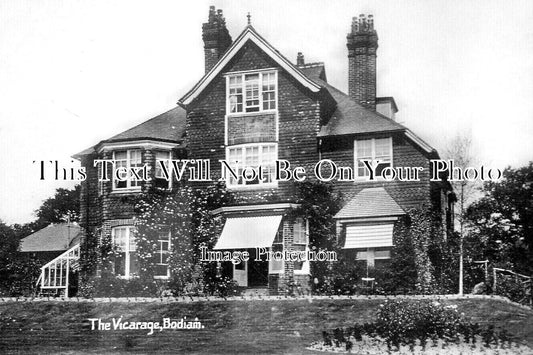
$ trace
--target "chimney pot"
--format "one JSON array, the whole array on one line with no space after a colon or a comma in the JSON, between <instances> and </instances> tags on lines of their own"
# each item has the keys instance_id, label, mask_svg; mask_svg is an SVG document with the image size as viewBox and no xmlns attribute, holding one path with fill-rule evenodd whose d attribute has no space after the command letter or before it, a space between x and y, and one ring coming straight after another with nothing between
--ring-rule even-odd
<instances>
[{"instance_id":1,"label":"chimney pot","mask_svg":"<svg viewBox=\"0 0 533 355\"><path fill-rule=\"evenodd\" d=\"M298 52L297 56L297 60L296 62L297 66L301 66L305 65L304 54L303 56L302 52Z\"/></svg>"}]
</instances>

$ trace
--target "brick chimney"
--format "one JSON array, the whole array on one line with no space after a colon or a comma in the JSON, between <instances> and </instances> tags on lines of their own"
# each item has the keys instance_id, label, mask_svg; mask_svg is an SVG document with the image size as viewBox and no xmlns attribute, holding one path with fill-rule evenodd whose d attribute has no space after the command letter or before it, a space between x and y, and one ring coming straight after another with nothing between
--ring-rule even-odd
<instances>
[{"instance_id":1,"label":"brick chimney","mask_svg":"<svg viewBox=\"0 0 533 355\"><path fill-rule=\"evenodd\" d=\"M205 74L215 65L232 43L231 37L227 29L224 17L221 9L215 11L215 6L210 6L209 13L208 22L202 25L202 36L204 43L205 67Z\"/></svg>"},{"instance_id":2,"label":"brick chimney","mask_svg":"<svg viewBox=\"0 0 533 355\"><path fill-rule=\"evenodd\" d=\"M352 20L351 31L347 36L348 59L349 61L348 80L349 96L365 107L374 110L376 109L376 53L378 46L378 38L377 33L374 29L373 16L369 14L368 18L361 14L358 19L356 16Z\"/></svg>"}]
</instances>

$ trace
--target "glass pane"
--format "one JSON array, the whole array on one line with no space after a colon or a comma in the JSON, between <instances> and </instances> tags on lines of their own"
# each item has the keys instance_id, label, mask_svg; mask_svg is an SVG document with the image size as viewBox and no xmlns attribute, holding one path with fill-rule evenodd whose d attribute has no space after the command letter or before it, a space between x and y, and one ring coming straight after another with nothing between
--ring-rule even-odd
<instances>
[{"instance_id":1,"label":"glass pane","mask_svg":"<svg viewBox=\"0 0 533 355\"><path fill-rule=\"evenodd\" d=\"M281 271L283 270L284 262L283 260L279 260L277 261L273 259L271 259L270 264L270 270L275 272L276 271ZM274 244L271 249L274 252L279 251L283 251L283 245L281 244Z\"/></svg>"},{"instance_id":2,"label":"glass pane","mask_svg":"<svg viewBox=\"0 0 533 355\"><path fill-rule=\"evenodd\" d=\"M126 160L127 158L127 152L125 151L116 151L114 154L114 159L117 160Z\"/></svg>"},{"instance_id":3,"label":"glass pane","mask_svg":"<svg viewBox=\"0 0 533 355\"><path fill-rule=\"evenodd\" d=\"M136 237L135 239L134 231L130 229L129 238L129 251L131 252L135 252L136 250Z\"/></svg>"},{"instance_id":4,"label":"glass pane","mask_svg":"<svg viewBox=\"0 0 533 355\"><path fill-rule=\"evenodd\" d=\"M139 275L139 262L137 254L133 253L130 253L130 272L129 276L134 276Z\"/></svg>"},{"instance_id":5,"label":"glass pane","mask_svg":"<svg viewBox=\"0 0 533 355\"><path fill-rule=\"evenodd\" d=\"M307 244L305 222L302 218L298 218L295 222L293 226L294 242L294 243L299 244Z\"/></svg>"},{"instance_id":6,"label":"glass pane","mask_svg":"<svg viewBox=\"0 0 533 355\"><path fill-rule=\"evenodd\" d=\"M126 243L126 228L120 227L122 228L114 228L113 231L113 241L118 250L123 251L125 251Z\"/></svg>"},{"instance_id":7,"label":"glass pane","mask_svg":"<svg viewBox=\"0 0 533 355\"><path fill-rule=\"evenodd\" d=\"M390 257L390 250L376 250L375 253L375 259L389 259Z\"/></svg>"},{"instance_id":8,"label":"glass pane","mask_svg":"<svg viewBox=\"0 0 533 355\"><path fill-rule=\"evenodd\" d=\"M131 150L130 153L130 161L132 166L141 164L141 151L139 150Z\"/></svg>"},{"instance_id":9,"label":"glass pane","mask_svg":"<svg viewBox=\"0 0 533 355\"><path fill-rule=\"evenodd\" d=\"M304 261L295 261L294 264L294 270L302 270L304 263ZM304 245L297 245L293 247L294 252L295 251L304 251L306 250L306 246Z\"/></svg>"},{"instance_id":10,"label":"glass pane","mask_svg":"<svg viewBox=\"0 0 533 355\"><path fill-rule=\"evenodd\" d=\"M386 138L384 139L376 139L375 142L375 156L377 160L378 158L379 157L388 157L390 160L390 139Z\"/></svg>"},{"instance_id":11,"label":"glass pane","mask_svg":"<svg viewBox=\"0 0 533 355\"><path fill-rule=\"evenodd\" d=\"M123 252L116 256L115 255L114 266L114 271L116 275L121 276L125 276L125 252Z\"/></svg>"}]
</instances>

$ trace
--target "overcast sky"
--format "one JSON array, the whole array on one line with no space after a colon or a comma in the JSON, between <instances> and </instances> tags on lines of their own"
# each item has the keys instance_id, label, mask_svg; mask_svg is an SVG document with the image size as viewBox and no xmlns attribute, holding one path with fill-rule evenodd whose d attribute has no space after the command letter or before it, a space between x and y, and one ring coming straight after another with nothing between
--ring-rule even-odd
<instances>
[{"instance_id":1,"label":"overcast sky","mask_svg":"<svg viewBox=\"0 0 533 355\"><path fill-rule=\"evenodd\" d=\"M533 146L533 1L302 1L94 1L0 0L0 163L0 219L7 223L25 223L34 219L33 211L59 187L72 187L72 182L41 181L34 160L58 160L65 166L70 167L70 156L94 144L175 106L176 101L203 75L203 44L201 38L201 24L207 20L209 4L223 9L231 35L235 39L246 24L246 13L251 12L253 27L288 58L295 60L297 51L303 51L307 62L324 61L329 82L346 92L347 85L347 60L346 37L352 17L362 13L374 15L379 38L378 61L378 96L394 96L399 108L399 120L441 152L447 141L460 132L471 132L479 162L491 167L520 166L532 159Z\"/></svg>"}]
</instances>

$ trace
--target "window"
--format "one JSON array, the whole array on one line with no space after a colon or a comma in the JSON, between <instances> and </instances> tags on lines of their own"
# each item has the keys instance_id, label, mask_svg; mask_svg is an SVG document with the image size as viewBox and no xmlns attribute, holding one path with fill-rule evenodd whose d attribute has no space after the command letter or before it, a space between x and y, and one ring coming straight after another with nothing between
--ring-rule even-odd
<instances>
[{"instance_id":1,"label":"window","mask_svg":"<svg viewBox=\"0 0 533 355\"><path fill-rule=\"evenodd\" d=\"M373 161L380 160L380 163L376 167L376 177L380 177L384 168L392 166L392 138L357 140L354 142L354 146L356 169L356 176L360 178L369 177L370 173L363 162L363 160L371 160Z\"/></svg>"},{"instance_id":2,"label":"window","mask_svg":"<svg viewBox=\"0 0 533 355\"><path fill-rule=\"evenodd\" d=\"M131 172L131 169L142 168L141 157L141 150L137 149L138 150L133 150L115 151L113 154L113 160L115 160L115 164L114 169L124 168L126 172L119 174L120 177L125 179L121 181L117 179L114 172L113 175L113 187L115 190L126 189L140 189L141 185L141 181L136 179ZM141 179L145 177L142 175L142 171L138 169Z\"/></svg>"},{"instance_id":3,"label":"window","mask_svg":"<svg viewBox=\"0 0 533 355\"><path fill-rule=\"evenodd\" d=\"M170 254L171 246L171 236L169 230L163 230L158 232L157 248L155 252L155 269L154 276L157 278L167 278L170 276L168 259Z\"/></svg>"},{"instance_id":4,"label":"window","mask_svg":"<svg viewBox=\"0 0 533 355\"><path fill-rule=\"evenodd\" d=\"M275 172L275 162L277 158L277 144L252 144L247 145L228 147L226 157L227 162L237 176L237 180L226 168L225 175L228 186L238 186L275 184L274 176ZM261 174L259 174L259 167L261 167Z\"/></svg>"},{"instance_id":5,"label":"window","mask_svg":"<svg viewBox=\"0 0 533 355\"><path fill-rule=\"evenodd\" d=\"M296 219L293 225L293 242L295 251L307 251L309 247L308 242L308 225L307 221L302 218L296 218ZM309 261L308 260L304 261L294 261L294 270L296 274L309 274L310 270Z\"/></svg>"},{"instance_id":6,"label":"window","mask_svg":"<svg viewBox=\"0 0 533 355\"><path fill-rule=\"evenodd\" d=\"M163 171L161 167L161 163L163 163L170 177L171 175L171 165L170 167L171 151L156 151L155 154L156 163L155 168L155 176L154 187L162 189L167 189L171 188L171 180L173 179L166 180Z\"/></svg>"},{"instance_id":7,"label":"window","mask_svg":"<svg viewBox=\"0 0 533 355\"><path fill-rule=\"evenodd\" d=\"M255 112L272 110L276 110L277 76L277 72L266 72L262 73L256 73L232 75L227 77L228 97L228 105L227 110L228 114L237 113Z\"/></svg>"},{"instance_id":8,"label":"window","mask_svg":"<svg viewBox=\"0 0 533 355\"><path fill-rule=\"evenodd\" d=\"M366 261L367 267L375 267L380 261L389 260L391 256L390 252L390 248L368 248L365 250L360 250L356 252L356 260L361 261Z\"/></svg>"},{"instance_id":9,"label":"window","mask_svg":"<svg viewBox=\"0 0 533 355\"><path fill-rule=\"evenodd\" d=\"M128 278L138 275L139 266L136 251L136 246L135 231L133 226L122 226L120 227L116 227L112 229L112 236L113 244L117 249L117 255L114 261L114 270L116 275Z\"/></svg>"},{"instance_id":10,"label":"window","mask_svg":"<svg viewBox=\"0 0 533 355\"><path fill-rule=\"evenodd\" d=\"M275 273L273 274L279 273L283 273L284 269L284 261L282 260L277 260L271 259L269 262L269 273ZM278 252L282 252L283 250L283 234L282 232L278 230L272 245L271 250L273 253Z\"/></svg>"}]
</instances>

